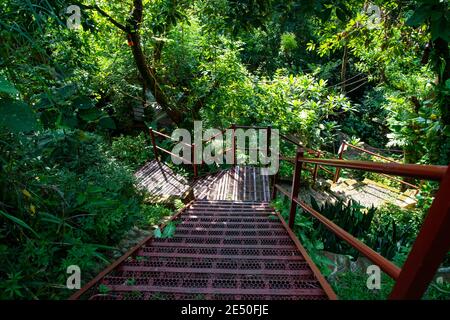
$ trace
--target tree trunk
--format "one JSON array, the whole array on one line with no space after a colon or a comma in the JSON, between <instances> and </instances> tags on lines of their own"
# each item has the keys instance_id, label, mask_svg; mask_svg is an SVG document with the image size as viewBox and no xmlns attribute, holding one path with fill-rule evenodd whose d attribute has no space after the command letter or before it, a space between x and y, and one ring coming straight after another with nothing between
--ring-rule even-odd
<instances>
[{"instance_id":1,"label":"tree trunk","mask_svg":"<svg viewBox=\"0 0 450 320\"><path fill-rule=\"evenodd\" d=\"M173 110L170 106L167 97L161 89L157 79L155 70L147 64L147 60L143 52L141 44L141 40L139 32L143 17L143 5L142 0L134 0L133 10L129 22L131 28L130 29L131 49L137 68L143 79L146 85L152 92L157 102L167 114L176 124L180 124L182 120L182 113L177 110Z\"/></svg>"},{"instance_id":2,"label":"tree trunk","mask_svg":"<svg viewBox=\"0 0 450 320\"><path fill-rule=\"evenodd\" d=\"M438 75L438 84L445 86L446 81L450 79L450 57L449 46L448 42L441 38L437 38L434 42L435 53L437 62L436 71ZM442 116L442 121L444 125L450 125L450 102L447 96L443 96L437 98L442 100L440 105ZM442 92L441 95L445 95Z\"/></svg>"},{"instance_id":3,"label":"tree trunk","mask_svg":"<svg viewBox=\"0 0 450 320\"><path fill-rule=\"evenodd\" d=\"M341 89L344 94L346 91L346 85L347 87L346 80L347 69L348 59L348 45L346 44L344 48L344 52L342 60L341 73L341 84L342 82Z\"/></svg>"}]
</instances>

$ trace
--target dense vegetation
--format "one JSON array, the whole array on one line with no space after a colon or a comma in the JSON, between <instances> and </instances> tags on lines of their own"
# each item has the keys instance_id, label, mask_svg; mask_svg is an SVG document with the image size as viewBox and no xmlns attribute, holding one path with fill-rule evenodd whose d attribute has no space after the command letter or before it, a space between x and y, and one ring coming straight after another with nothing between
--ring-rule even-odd
<instances>
[{"instance_id":1,"label":"dense vegetation","mask_svg":"<svg viewBox=\"0 0 450 320\"><path fill-rule=\"evenodd\" d=\"M83 282L100 270L110 259L115 248L128 230L136 225L144 228L155 224L172 210L144 203L145 195L134 187L133 172L153 156L145 129L148 124L163 130L176 127L191 128L194 120L204 120L204 127L226 128L233 123L244 125L271 125L313 147L335 154L341 139L358 139L378 148L403 150L405 163L446 164L450 163L450 15L447 0L375 0L371 3L363 0L340 1L336 0L132 0L127 1L5 0L0 5L0 258L0 298L15 299L65 298L71 293L64 289L67 265L77 264L85 271ZM390 258L395 258L401 249L389 247L390 226L395 218L405 228L401 248L409 246L435 189L433 184L425 184L419 210L411 218L402 213L391 215L392 209L374 216L380 229L367 222L365 240ZM336 242L309 234L308 249L317 250ZM77 5L80 9L80 28L68 28L78 21L67 7ZM313 221L300 220L298 225L319 231ZM144 108L143 122L134 120L135 108ZM349 214L360 215L359 208L346 208ZM282 175L292 174L292 167L282 167ZM413 230L406 228L409 218L414 220ZM333 248L352 255L347 247Z\"/></svg>"}]
</instances>

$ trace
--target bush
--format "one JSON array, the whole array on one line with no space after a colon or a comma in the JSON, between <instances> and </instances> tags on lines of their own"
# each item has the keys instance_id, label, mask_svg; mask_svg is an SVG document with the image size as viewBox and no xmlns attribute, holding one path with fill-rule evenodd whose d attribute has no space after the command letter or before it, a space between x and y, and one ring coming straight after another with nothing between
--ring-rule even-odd
<instances>
[{"instance_id":1,"label":"bush","mask_svg":"<svg viewBox=\"0 0 450 320\"><path fill-rule=\"evenodd\" d=\"M392 290L394 285L394 281L384 273L381 273L381 277L380 290L371 290L367 288L367 282L368 276L365 272L359 271L354 272L348 272L340 274L333 280L330 283L338 296L340 300L384 300L388 299L389 295ZM450 283L444 282L443 284L431 283L428 289L425 293L422 299L427 300L448 300L450 296Z\"/></svg>"},{"instance_id":2,"label":"bush","mask_svg":"<svg viewBox=\"0 0 450 320\"><path fill-rule=\"evenodd\" d=\"M422 210L406 209L401 208L392 204L387 204L377 209L370 230L364 238L366 243L372 248L388 259L394 259L405 248L410 248L414 242L421 226L425 215Z\"/></svg>"},{"instance_id":3,"label":"bush","mask_svg":"<svg viewBox=\"0 0 450 320\"><path fill-rule=\"evenodd\" d=\"M151 142L149 141L144 133L140 133L137 137L129 136L121 136L117 138L113 139L110 149L111 155L133 170L139 169L141 167L150 159L154 157L153 150L151 146Z\"/></svg>"},{"instance_id":4,"label":"bush","mask_svg":"<svg viewBox=\"0 0 450 320\"><path fill-rule=\"evenodd\" d=\"M367 209L352 201L348 205L341 202L334 204L327 203L320 207L312 198L311 202L314 209L363 242L386 258L392 260L397 260L398 264L402 264L416 238L424 218L424 213L422 210L406 209L401 208L392 204L386 204L378 208L373 208ZM350 255L356 258L361 254L332 233L315 219L314 228L318 234L318 239L323 241L325 250L340 254Z\"/></svg>"},{"instance_id":5,"label":"bush","mask_svg":"<svg viewBox=\"0 0 450 320\"><path fill-rule=\"evenodd\" d=\"M142 209L139 222L138 221L138 226L142 227L146 227L158 224L162 219L166 217L171 215L173 211L170 209L166 207L159 205L142 205Z\"/></svg>"},{"instance_id":6,"label":"bush","mask_svg":"<svg viewBox=\"0 0 450 320\"><path fill-rule=\"evenodd\" d=\"M329 275L331 272L329 267L333 265L333 262L319 252L324 249L324 244L314 226L312 217L297 213L295 217L293 230L295 234L300 240L303 245L314 262L319 268L323 275ZM273 203L274 207L281 215L286 222L289 220L289 211L290 201L287 200L287 197L282 198L278 197Z\"/></svg>"},{"instance_id":7,"label":"bush","mask_svg":"<svg viewBox=\"0 0 450 320\"><path fill-rule=\"evenodd\" d=\"M293 33L288 32L281 35L281 40L280 51L285 54L291 54L294 50L298 48L298 42L297 42L295 34Z\"/></svg>"},{"instance_id":8,"label":"bush","mask_svg":"<svg viewBox=\"0 0 450 320\"><path fill-rule=\"evenodd\" d=\"M1 192L0 205L0 257L3 262L0 267L0 299L34 298L45 299L66 298L70 293L65 287L67 277L66 268L70 265L78 265L82 272L82 283L86 282L108 263L107 255L136 221L141 209L140 204L144 196L134 189L134 181L131 172L114 159L109 158L100 146L104 141L98 136L78 131L65 131L59 130L37 133L31 136L6 134L1 134L0 155L1 168L0 183Z\"/></svg>"},{"instance_id":9,"label":"bush","mask_svg":"<svg viewBox=\"0 0 450 320\"><path fill-rule=\"evenodd\" d=\"M386 136L389 132L387 125L388 112L383 105L386 101L383 90L377 88L367 93L356 111L347 114L342 123L342 131L350 136L356 136L360 138L365 142L374 147L385 148L388 141Z\"/></svg>"},{"instance_id":10,"label":"bush","mask_svg":"<svg viewBox=\"0 0 450 320\"><path fill-rule=\"evenodd\" d=\"M372 221L376 211L374 207L367 209L363 207L356 202L352 201L345 203L343 201L339 201L333 204L328 202L321 206L320 207L312 196L311 199L312 208L357 238L363 238L367 233L371 226ZM335 253L358 256L359 252L354 249L338 237L317 220L314 220L314 229L317 230L319 237L324 243L324 249Z\"/></svg>"}]
</instances>

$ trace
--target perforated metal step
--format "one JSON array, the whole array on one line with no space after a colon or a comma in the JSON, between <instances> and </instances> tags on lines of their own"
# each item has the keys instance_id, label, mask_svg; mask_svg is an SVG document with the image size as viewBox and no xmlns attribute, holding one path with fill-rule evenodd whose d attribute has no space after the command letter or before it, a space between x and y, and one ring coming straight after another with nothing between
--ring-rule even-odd
<instances>
[{"instance_id":1,"label":"perforated metal step","mask_svg":"<svg viewBox=\"0 0 450 320\"><path fill-rule=\"evenodd\" d=\"M299 244L268 203L202 200L193 203L175 221L177 226L174 236L168 239L157 238L149 239L125 258L99 277L85 292L84 297L91 299L216 299L221 300L234 299L241 300L260 299L264 300L273 299L327 299L334 296L332 291L309 259L304 257Z\"/></svg>"}]
</instances>

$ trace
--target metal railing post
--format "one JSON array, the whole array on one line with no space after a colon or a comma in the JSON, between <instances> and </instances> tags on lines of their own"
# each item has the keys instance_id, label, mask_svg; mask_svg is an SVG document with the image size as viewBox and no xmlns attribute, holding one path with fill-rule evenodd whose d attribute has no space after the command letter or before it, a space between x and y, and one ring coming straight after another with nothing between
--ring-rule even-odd
<instances>
[{"instance_id":1,"label":"metal railing post","mask_svg":"<svg viewBox=\"0 0 450 320\"><path fill-rule=\"evenodd\" d=\"M297 202L293 199L296 199L298 196L300 190L301 174L303 162L300 161L301 157L302 159L304 155L304 149L302 148L298 148L297 151L295 162L295 166L292 186L291 195L291 201L289 219L289 227L292 229L294 226L295 217L297 208Z\"/></svg>"},{"instance_id":2,"label":"metal railing post","mask_svg":"<svg viewBox=\"0 0 450 320\"><path fill-rule=\"evenodd\" d=\"M271 137L272 127L269 125L267 128L267 132L266 151L266 157L269 158L269 152L271 152ZM278 178L278 171L272 178L272 189L271 198L273 201L276 197L277 190L275 186L277 184Z\"/></svg>"},{"instance_id":3,"label":"metal railing post","mask_svg":"<svg viewBox=\"0 0 450 320\"><path fill-rule=\"evenodd\" d=\"M343 159L343 155L345 151L345 148L347 144L345 141L343 141L340 148L339 153L339 160L341 160ZM337 183L340 177L341 168L336 168L335 177L334 175L333 183Z\"/></svg>"},{"instance_id":4,"label":"metal railing post","mask_svg":"<svg viewBox=\"0 0 450 320\"><path fill-rule=\"evenodd\" d=\"M275 199L277 195L277 190L276 185L278 181L278 176L279 178L278 172L273 176L272 181L273 181L272 190L271 199L274 200L275 200Z\"/></svg>"},{"instance_id":5,"label":"metal railing post","mask_svg":"<svg viewBox=\"0 0 450 320\"><path fill-rule=\"evenodd\" d=\"M403 299L420 299L428 287L440 265L444 259L450 248L450 169L448 168L439 189L420 230L415 242L390 295L389 298L394 300Z\"/></svg>"},{"instance_id":6,"label":"metal railing post","mask_svg":"<svg viewBox=\"0 0 450 320\"><path fill-rule=\"evenodd\" d=\"M157 150L155 137L153 131L153 130L150 126L149 131L152 143L154 155L156 160L159 162L158 152Z\"/></svg>"},{"instance_id":7,"label":"metal railing post","mask_svg":"<svg viewBox=\"0 0 450 320\"><path fill-rule=\"evenodd\" d=\"M197 165L195 161L196 159L196 149L195 144L194 142L191 146L191 161L193 166L194 178L197 178L198 176Z\"/></svg>"},{"instance_id":8,"label":"metal railing post","mask_svg":"<svg viewBox=\"0 0 450 320\"><path fill-rule=\"evenodd\" d=\"M236 124L233 124L231 128L232 128L232 144L233 156L232 163L233 161L233 166L236 166L236 133Z\"/></svg>"},{"instance_id":9,"label":"metal railing post","mask_svg":"<svg viewBox=\"0 0 450 320\"><path fill-rule=\"evenodd\" d=\"M313 174L313 182L316 183L318 176L319 165L317 164L315 164ZM315 154L315 158L319 158L321 157L321 153L320 152L316 152Z\"/></svg>"}]
</instances>

